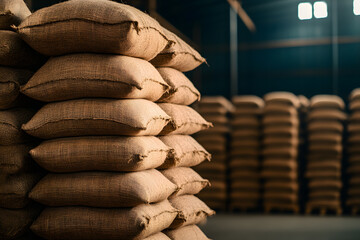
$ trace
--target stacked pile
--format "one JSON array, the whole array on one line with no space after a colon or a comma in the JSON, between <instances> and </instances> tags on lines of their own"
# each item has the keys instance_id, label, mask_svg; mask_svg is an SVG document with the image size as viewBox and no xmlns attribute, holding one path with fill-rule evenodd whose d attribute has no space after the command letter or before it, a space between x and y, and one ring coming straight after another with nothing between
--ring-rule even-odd
<instances>
[{"instance_id":1,"label":"stacked pile","mask_svg":"<svg viewBox=\"0 0 360 240\"><path fill-rule=\"evenodd\" d=\"M262 166L262 175L264 179L264 207L266 213L272 210L279 210L281 211L288 210L299 213L298 194L298 156L299 134L299 120L298 109L300 105L299 99L291 93L285 92L273 92L264 96L265 103L263 121L263 131L264 135L263 142L264 146L263 151L264 160Z\"/></svg>"},{"instance_id":2,"label":"stacked pile","mask_svg":"<svg viewBox=\"0 0 360 240\"><path fill-rule=\"evenodd\" d=\"M20 38L17 33L10 31L10 25L15 25L19 24L21 20L31 14L29 10L23 1L15 0L3 0L0 4L0 105L0 239L9 239L30 238L29 227L40 212L39 206L31 202L28 198L28 193L31 189L41 177L41 173L29 156L28 152L34 145L34 139L32 139L21 130L21 125L29 120L35 112L28 104L20 93L20 85L26 83L32 75L34 70L38 68L42 63L42 57L34 51L24 42Z\"/></svg>"},{"instance_id":3,"label":"stacked pile","mask_svg":"<svg viewBox=\"0 0 360 240\"><path fill-rule=\"evenodd\" d=\"M261 145L261 115L263 110L264 104L263 100L256 96L237 96L232 98L232 101L235 107L235 111L231 122L232 128L231 155L230 166L230 184L231 188L230 193L230 203L231 209L238 209L244 211L248 209L256 209L259 207L260 193L260 159L261 153L260 149Z\"/></svg>"},{"instance_id":4,"label":"stacked pile","mask_svg":"<svg viewBox=\"0 0 360 240\"><path fill-rule=\"evenodd\" d=\"M342 151L343 121L347 118L343 111L345 106L343 100L336 96L332 95L317 95L312 98L310 104L310 110L308 116L308 136L309 142L308 151L306 176L308 179L308 188L309 194L305 212L310 213L315 209L319 209L321 214L325 214L327 210L334 210L338 214L342 214L340 193L342 188L341 173Z\"/></svg>"},{"instance_id":5,"label":"stacked pile","mask_svg":"<svg viewBox=\"0 0 360 240\"><path fill-rule=\"evenodd\" d=\"M211 188L209 188L200 193L199 196L202 199L211 207L218 210L225 210L227 205L227 151L229 128L228 113L232 112L233 108L232 104L228 100L223 97L211 97L203 97L197 106L197 110L203 115L205 119L213 123L214 127L196 135L195 137L200 144L212 154L212 162L206 162L196 167L196 171L198 172L204 177L208 178L211 182Z\"/></svg>"},{"instance_id":6,"label":"stacked pile","mask_svg":"<svg viewBox=\"0 0 360 240\"><path fill-rule=\"evenodd\" d=\"M209 157L207 152L197 144L191 141L189 136L174 135L162 137L162 141L154 135L181 134L191 134L211 126L202 117L189 107L174 104L189 104L199 97L190 82L179 72L173 73L164 69L158 71L147 61L158 58L161 65L177 66L186 70L198 66L203 60L195 61L194 50L165 30L153 18L129 6L105 0L79 0L65 2L38 11L24 21L18 28L19 33L32 47L45 54L54 56L38 71L22 89L25 95L48 103L22 128L29 134L46 140L30 152L38 164L50 172L31 191L30 198L47 206L31 227L34 232L45 239L170 239L180 239L185 236L189 239L207 239L195 225L214 212L193 195L209 183L187 167L195 165ZM160 172L155 168L164 168L180 166ZM165 232L169 237L160 232L168 228L176 229ZM184 80L188 86L178 88L183 85ZM158 104L153 101L168 102ZM193 59L184 63L187 58ZM170 77L164 80L167 73Z\"/></svg>"}]
</instances>

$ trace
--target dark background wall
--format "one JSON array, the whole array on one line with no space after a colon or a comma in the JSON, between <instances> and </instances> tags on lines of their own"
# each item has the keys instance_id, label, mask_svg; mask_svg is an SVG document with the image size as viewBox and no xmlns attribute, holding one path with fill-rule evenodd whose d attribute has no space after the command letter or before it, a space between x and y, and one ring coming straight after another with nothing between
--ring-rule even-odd
<instances>
[{"instance_id":1,"label":"dark background wall","mask_svg":"<svg viewBox=\"0 0 360 240\"><path fill-rule=\"evenodd\" d=\"M352 0L326 0L329 14L328 18L299 21L297 14L297 7L300 0L243 0L243 6L257 27L256 33L250 33L238 17L238 94L253 94L261 96L270 91L289 91L310 97L316 94L327 94L336 93L346 99L351 90L360 86L360 16L353 15ZM230 14L231 8L226 0L157 0L157 9L160 14L193 41L208 62L209 66L203 65L197 69L187 74L195 83L204 95L223 95L230 97L231 92L230 75ZM333 1L337 1L338 7L335 12L338 16L338 60L339 71L338 78L334 77L333 60ZM32 0L32 6L34 10L59 2L55 0L50 1ZM136 5L146 10L146 5L138 1L127 0L122 2Z\"/></svg>"}]
</instances>

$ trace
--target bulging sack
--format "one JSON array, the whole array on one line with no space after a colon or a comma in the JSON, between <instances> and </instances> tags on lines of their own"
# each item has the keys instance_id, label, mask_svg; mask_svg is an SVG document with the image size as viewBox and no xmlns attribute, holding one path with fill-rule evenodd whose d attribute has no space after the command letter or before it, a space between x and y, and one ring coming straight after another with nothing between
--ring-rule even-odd
<instances>
[{"instance_id":1,"label":"bulging sack","mask_svg":"<svg viewBox=\"0 0 360 240\"><path fill-rule=\"evenodd\" d=\"M5 30L11 30L11 25L16 25L16 26L27 17L32 14L28 8L23 0L2 0L0 3L0 29Z\"/></svg>"},{"instance_id":2,"label":"bulging sack","mask_svg":"<svg viewBox=\"0 0 360 240\"><path fill-rule=\"evenodd\" d=\"M10 175L11 174L16 174L22 172L28 171L33 169L36 165L29 155L29 151L32 149L33 145L31 144L20 144L16 145L0 146L0 174Z\"/></svg>"},{"instance_id":3,"label":"bulging sack","mask_svg":"<svg viewBox=\"0 0 360 240\"><path fill-rule=\"evenodd\" d=\"M108 53L124 55L142 58L146 60L152 59L168 45L174 42L168 39L159 23L148 15L128 5L105 0L78 0L76 1L68 1L45 8L39 10L23 21L17 29L22 38L33 48L42 54L51 56L82 52Z\"/></svg>"},{"instance_id":4,"label":"bulging sack","mask_svg":"<svg viewBox=\"0 0 360 240\"><path fill-rule=\"evenodd\" d=\"M111 240L126 240L130 239L139 240L145 238L168 228L173 221L177 214L177 210L173 208L167 200L154 204L143 204L133 208L117 209L108 209L81 207L72 207L50 208L45 209L31 227L31 230L40 236L46 239L62 240L65 239L90 240L106 239Z\"/></svg>"},{"instance_id":5,"label":"bulging sack","mask_svg":"<svg viewBox=\"0 0 360 240\"><path fill-rule=\"evenodd\" d=\"M171 240L168 236L161 232L158 232L160 233L155 234L143 239L144 240Z\"/></svg>"},{"instance_id":6,"label":"bulging sack","mask_svg":"<svg viewBox=\"0 0 360 240\"><path fill-rule=\"evenodd\" d=\"M152 135L158 135L171 118L166 113L154 103L143 99L127 99L123 100L103 99L80 99L61 102L49 103L39 110L31 120L22 127L28 134L45 139L74 136L99 135L125 135L129 136Z\"/></svg>"},{"instance_id":7,"label":"bulging sack","mask_svg":"<svg viewBox=\"0 0 360 240\"><path fill-rule=\"evenodd\" d=\"M91 97L102 98L136 98L147 99L151 101L156 101L168 90L169 86L162 78L158 71L148 62L142 59L119 55L91 54L72 54L49 59L47 63L38 70L26 85L22 87L22 93L32 98L46 102L60 101L74 99Z\"/></svg>"},{"instance_id":8,"label":"bulging sack","mask_svg":"<svg viewBox=\"0 0 360 240\"><path fill-rule=\"evenodd\" d=\"M93 137L79 137L55 139L43 142L37 147L30 151L32 158L42 167L51 172L68 172L91 171L95 170L100 171L140 171L148 169L156 168L163 164L170 151L170 147L166 146L160 139L152 136L126 137L104 136Z\"/></svg>"},{"instance_id":9,"label":"bulging sack","mask_svg":"<svg viewBox=\"0 0 360 240\"><path fill-rule=\"evenodd\" d=\"M179 228L172 230L166 230L165 233L171 240L182 240L186 239L197 240L209 240L205 234L200 230L200 228L195 225L190 225L188 226L187 226Z\"/></svg>"},{"instance_id":10,"label":"bulging sack","mask_svg":"<svg viewBox=\"0 0 360 240\"><path fill-rule=\"evenodd\" d=\"M33 189L28 196L32 199L47 206L72 206L77 205L81 206L102 207L132 207L144 203L148 204L165 200L176 190L176 186L171 182L157 170L152 169L138 172L126 173L102 172L91 172L64 174L49 174L42 179Z\"/></svg>"}]
</instances>

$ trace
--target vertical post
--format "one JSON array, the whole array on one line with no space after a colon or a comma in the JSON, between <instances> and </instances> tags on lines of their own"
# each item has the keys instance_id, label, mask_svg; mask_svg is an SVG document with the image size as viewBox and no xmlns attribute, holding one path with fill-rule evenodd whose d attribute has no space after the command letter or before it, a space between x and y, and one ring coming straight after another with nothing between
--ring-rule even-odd
<instances>
[{"instance_id":1,"label":"vertical post","mask_svg":"<svg viewBox=\"0 0 360 240\"><path fill-rule=\"evenodd\" d=\"M338 34L338 1L336 0L332 0L332 84L333 92L334 94L338 94L339 72L339 63Z\"/></svg>"},{"instance_id":2,"label":"vertical post","mask_svg":"<svg viewBox=\"0 0 360 240\"><path fill-rule=\"evenodd\" d=\"M230 17L230 69L230 85L231 97L232 97L238 94L238 33L237 18L238 18L237 14L234 9L230 6L229 5Z\"/></svg>"}]
</instances>

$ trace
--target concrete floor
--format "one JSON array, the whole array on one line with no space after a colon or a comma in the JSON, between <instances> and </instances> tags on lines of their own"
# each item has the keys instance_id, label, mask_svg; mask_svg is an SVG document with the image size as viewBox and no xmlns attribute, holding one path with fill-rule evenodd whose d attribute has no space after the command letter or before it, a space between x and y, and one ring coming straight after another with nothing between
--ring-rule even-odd
<instances>
[{"instance_id":1,"label":"concrete floor","mask_svg":"<svg viewBox=\"0 0 360 240\"><path fill-rule=\"evenodd\" d=\"M310 216L289 216L273 215L269 216L259 215L241 215L219 214L209 218L207 224L201 227L208 237L215 240L283 240L316 240L360 240L360 217L342 217L330 216L326 217Z\"/></svg>"}]
</instances>

